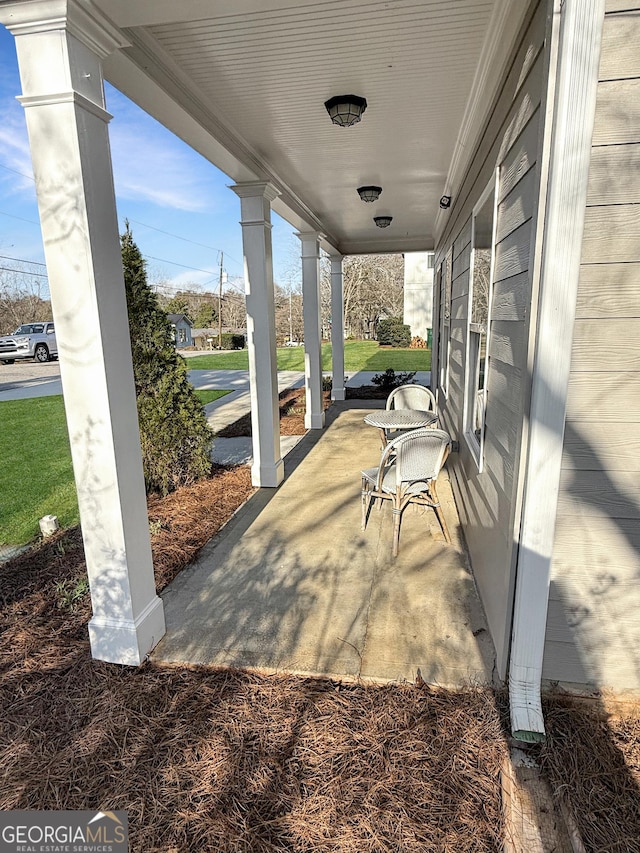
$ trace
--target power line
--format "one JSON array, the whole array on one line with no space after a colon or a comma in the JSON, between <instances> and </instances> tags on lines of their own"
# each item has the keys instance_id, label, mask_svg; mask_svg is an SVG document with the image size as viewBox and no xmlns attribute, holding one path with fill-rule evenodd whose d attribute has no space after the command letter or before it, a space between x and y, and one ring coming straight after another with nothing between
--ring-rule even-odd
<instances>
[{"instance_id":1,"label":"power line","mask_svg":"<svg viewBox=\"0 0 640 853\"><path fill-rule=\"evenodd\" d=\"M160 233L200 247L205 248L221 253L223 250L216 247L210 246L208 244L204 244L158 228L154 226L151 226L138 220L130 219L129 221ZM243 265L227 253L226 254L228 259L232 261L239 266Z\"/></svg>"},{"instance_id":2,"label":"power line","mask_svg":"<svg viewBox=\"0 0 640 853\"><path fill-rule=\"evenodd\" d=\"M146 224L136 220L131 219L130 221L171 237L220 253L222 250L173 234ZM211 274L212 270L204 270L164 259L157 258L153 256L145 255L144 257L195 271ZM1 215L34 225L40 226L40 221L31 220L2 211L0 211ZM227 253L227 258L240 267L244 266ZM23 174L15 170L9 169L17 174ZM30 261L20 261L28 263L38 263ZM8 169L8 167L0 165L3 168ZM12 258L12 260L22 260Z\"/></svg>"},{"instance_id":3,"label":"power line","mask_svg":"<svg viewBox=\"0 0 640 853\"><path fill-rule=\"evenodd\" d=\"M22 259L9 256L0 255L0 258L11 260L18 262L23 263L33 264L41 266L46 267L46 263L31 261L26 259Z\"/></svg>"},{"instance_id":4,"label":"power line","mask_svg":"<svg viewBox=\"0 0 640 853\"><path fill-rule=\"evenodd\" d=\"M223 251L217 248L197 242L172 233L133 219L130 219L129 221L163 234L170 236L188 243L212 250L218 252Z\"/></svg>"},{"instance_id":5,"label":"power line","mask_svg":"<svg viewBox=\"0 0 640 853\"><path fill-rule=\"evenodd\" d=\"M31 224L40 225L40 222L23 218L23 217L16 216L12 214L7 213L3 211L0 211L0 215L2 215L19 220L20 221L26 222Z\"/></svg>"},{"instance_id":6,"label":"power line","mask_svg":"<svg viewBox=\"0 0 640 853\"><path fill-rule=\"evenodd\" d=\"M14 272L26 275L48 278L47 274L42 273L28 272L14 268L0 267L0 270Z\"/></svg>"},{"instance_id":7,"label":"power line","mask_svg":"<svg viewBox=\"0 0 640 853\"><path fill-rule=\"evenodd\" d=\"M206 270L189 266L168 260L159 258L153 256L147 255L143 255L143 257L183 268L208 274L209 276L212 272L212 270Z\"/></svg>"},{"instance_id":8,"label":"power line","mask_svg":"<svg viewBox=\"0 0 640 853\"><path fill-rule=\"evenodd\" d=\"M35 182L33 175L28 175L19 171L6 166L6 165L0 163L0 167L8 171L12 172L28 179Z\"/></svg>"}]
</instances>

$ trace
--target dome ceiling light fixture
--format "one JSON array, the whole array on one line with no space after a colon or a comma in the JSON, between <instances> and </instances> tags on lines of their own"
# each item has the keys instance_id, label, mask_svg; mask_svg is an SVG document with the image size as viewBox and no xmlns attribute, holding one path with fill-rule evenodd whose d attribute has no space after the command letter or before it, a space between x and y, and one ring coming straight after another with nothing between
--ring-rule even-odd
<instances>
[{"instance_id":1,"label":"dome ceiling light fixture","mask_svg":"<svg viewBox=\"0 0 640 853\"><path fill-rule=\"evenodd\" d=\"M374 223L375 221L376 226L380 228L384 228L388 227L391 223L393 217L388 215L381 216L377 216L373 218Z\"/></svg>"},{"instance_id":2,"label":"dome ceiling light fixture","mask_svg":"<svg viewBox=\"0 0 640 853\"><path fill-rule=\"evenodd\" d=\"M342 127L348 127L360 121L363 114L367 106L367 102L365 98L353 94L336 96L326 101L324 105L333 123Z\"/></svg>"},{"instance_id":3,"label":"dome ceiling light fixture","mask_svg":"<svg viewBox=\"0 0 640 853\"><path fill-rule=\"evenodd\" d=\"M375 202L379 197L382 191L382 187L370 185L372 186L363 186L358 188L357 191L360 197L364 202L369 203Z\"/></svg>"}]
</instances>

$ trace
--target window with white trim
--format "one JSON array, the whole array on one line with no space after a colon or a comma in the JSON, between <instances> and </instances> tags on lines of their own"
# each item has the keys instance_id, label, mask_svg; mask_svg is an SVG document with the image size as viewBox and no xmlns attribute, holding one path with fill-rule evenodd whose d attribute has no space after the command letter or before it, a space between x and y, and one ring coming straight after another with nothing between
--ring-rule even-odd
<instances>
[{"instance_id":1,"label":"window with white trim","mask_svg":"<svg viewBox=\"0 0 640 853\"><path fill-rule=\"evenodd\" d=\"M496 183L493 179L482 195L472 214L472 247L470 272L466 390L465 397L464 434L480 470L482 470L487 396L488 345L492 292L492 282L494 258Z\"/></svg>"},{"instance_id":2,"label":"window with white trim","mask_svg":"<svg viewBox=\"0 0 640 853\"><path fill-rule=\"evenodd\" d=\"M440 296L440 326L439 349L439 384L446 398L448 394L450 342L451 308L451 260L452 254L451 249L445 259L441 262L437 273L440 286L439 290Z\"/></svg>"}]
</instances>

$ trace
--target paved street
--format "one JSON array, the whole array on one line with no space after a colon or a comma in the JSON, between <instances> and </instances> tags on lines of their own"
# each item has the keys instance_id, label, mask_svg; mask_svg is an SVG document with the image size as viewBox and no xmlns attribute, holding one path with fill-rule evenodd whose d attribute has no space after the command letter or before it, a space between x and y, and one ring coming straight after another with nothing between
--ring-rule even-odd
<instances>
[{"instance_id":1,"label":"paved street","mask_svg":"<svg viewBox=\"0 0 640 853\"><path fill-rule=\"evenodd\" d=\"M8 400L62 394L59 365L57 361L41 364L26 360L12 365L0 364L0 402ZM218 389L247 392L249 388L249 375L247 370L208 370L189 370L189 378L194 387L200 389ZM279 389L303 384L303 373L295 371L280 371L279 376ZM354 387L370 384L375 372L369 371L347 372L347 386ZM430 372L417 372L414 381L428 386L430 382Z\"/></svg>"},{"instance_id":2,"label":"paved street","mask_svg":"<svg viewBox=\"0 0 640 853\"><path fill-rule=\"evenodd\" d=\"M0 402L7 400L62 394L62 387L60 377L60 368L58 362L54 361L43 364L37 363L30 360L16 362L10 365L0 363Z\"/></svg>"},{"instance_id":3,"label":"paved street","mask_svg":"<svg viewBox=\"0 0 640 853\"><path fill-rule=\"evenodd\" d=\"M41 364L29 360L8 365L0 364L0 401L62 394L62 388L59 365L57 361ZM208 370L189 370L189 379L196 389L217 389L249 393L249 374L247 370ZM293 371L281 371L279 375L279 385L280 389L303 383L304 377L303 372Z\"/></svg>"}]
</instances>

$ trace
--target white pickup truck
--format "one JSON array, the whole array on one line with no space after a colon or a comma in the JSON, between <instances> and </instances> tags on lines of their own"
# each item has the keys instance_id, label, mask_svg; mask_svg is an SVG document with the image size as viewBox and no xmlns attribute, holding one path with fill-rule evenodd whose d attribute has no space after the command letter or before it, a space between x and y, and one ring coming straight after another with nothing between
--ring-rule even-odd
<instances>
[{"instance_id":1,"label":"white pickup truck","mask_svg":"<svg viewBox=\"0 0 640 853\"><path fill-rule=\"evenodd\" d=\"M44 363L57 356L57 347L54 324L52 321L22 324L12 335L0 336L0 363L11 364L17 359L32 358L38 362Z\"/></svg>"}]
</instances>

